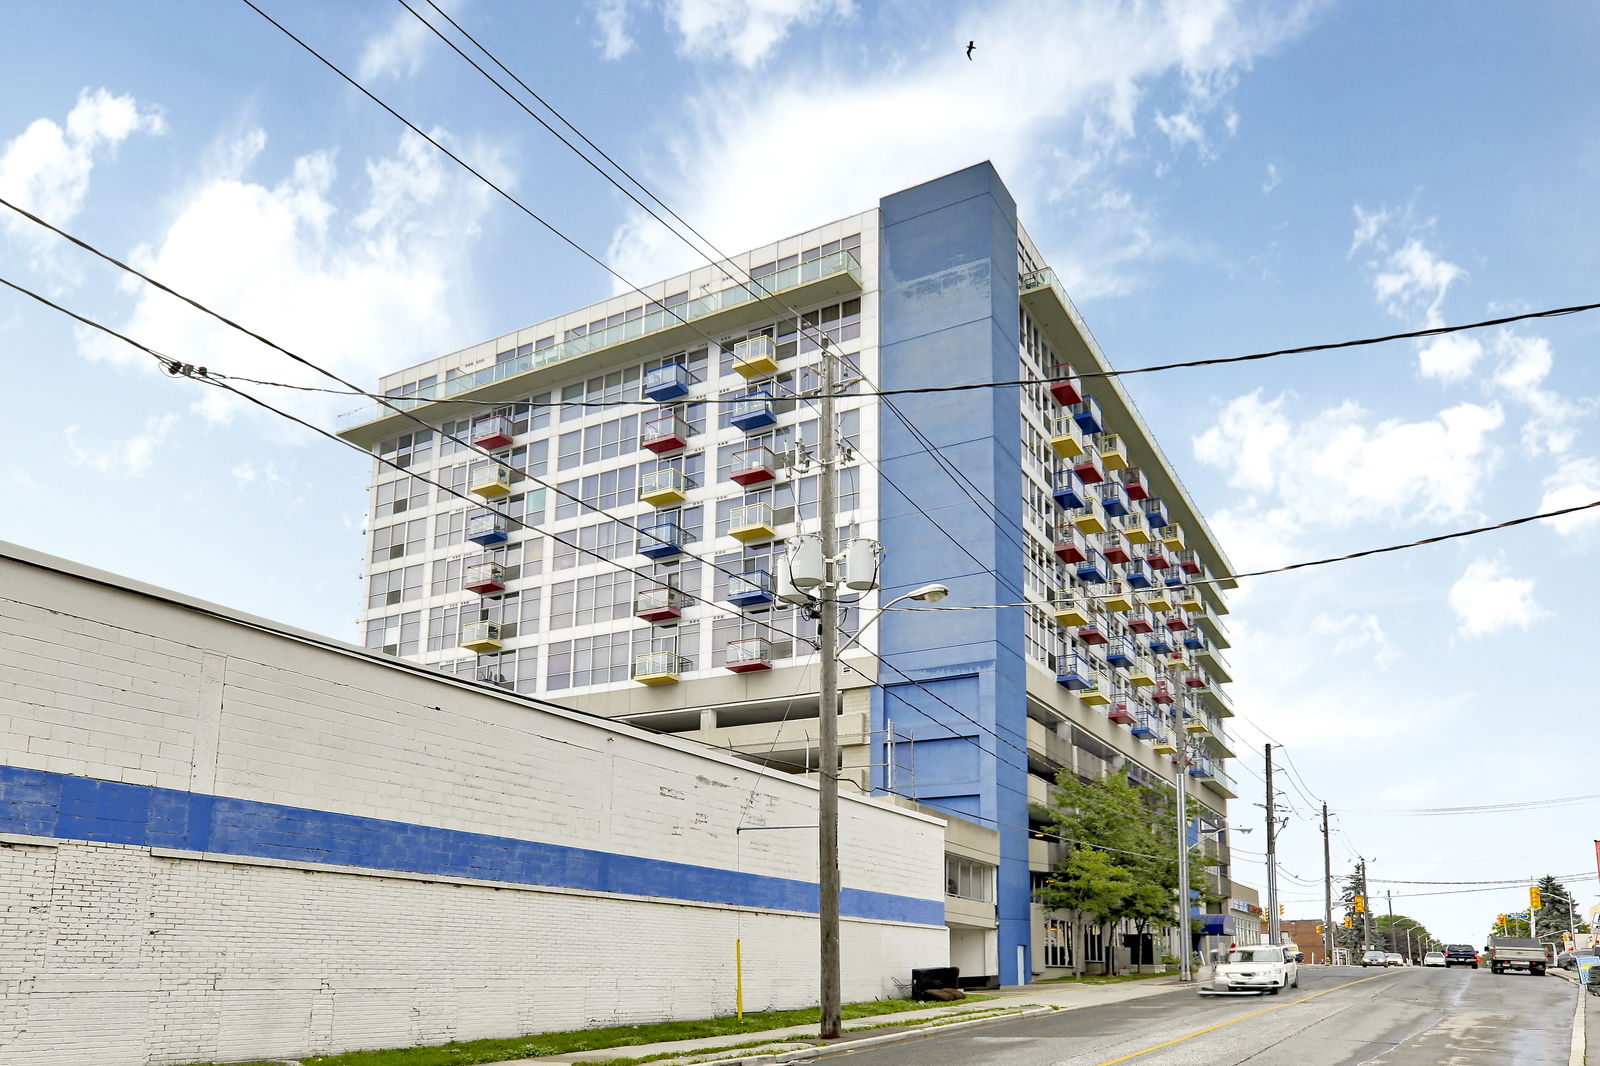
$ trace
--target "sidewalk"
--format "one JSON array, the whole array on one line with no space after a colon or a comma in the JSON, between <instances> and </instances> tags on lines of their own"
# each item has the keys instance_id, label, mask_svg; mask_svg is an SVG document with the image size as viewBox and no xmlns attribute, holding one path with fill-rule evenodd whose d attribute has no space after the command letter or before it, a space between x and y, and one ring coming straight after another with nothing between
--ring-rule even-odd
<instances>
[{"instance_id":1,"label":"sidewalk","mask_svg":"<svg viewBox=\"0 0 1600 1066\"><path fill-rule=\"evenodd\" d=\"M1577 986L1577 1003L1574 1012L1572 1041L1568 1066L1583 1066L1587 1057L1587 1031L1600 1025L1600 996L1587 995L1587 989L1581 985L1577 974L1561 969L1551 969L1546 972Z\"/></svg>"},{"instance_id":2,"label":"sidewalk","mask_svg":"<svg viewBox=\"0 0 1600 1066\"><path fill-rule=\"evenodd\" d=\"M550 1066L598 1062L618 1058L644 1058L654 1055L672 1055L656 1062L655 1066L688 1066L695 1063L717 1062L718 1066L753 1066L814 1059L869 1047L927 1038L932 1034L1011 1021L1069 1010L1154 996L1182 987L1175 974L1138 981L1082 986L1065 983L1045 983L981 992L994 998L980 1002L959 1002L935 1008L843 1022L846 1035L830 1044L817 1040L815 1024L757 1033L590 1051L569 1055L513 1060L502 1066Z\"/></svg>"}]
</instances>

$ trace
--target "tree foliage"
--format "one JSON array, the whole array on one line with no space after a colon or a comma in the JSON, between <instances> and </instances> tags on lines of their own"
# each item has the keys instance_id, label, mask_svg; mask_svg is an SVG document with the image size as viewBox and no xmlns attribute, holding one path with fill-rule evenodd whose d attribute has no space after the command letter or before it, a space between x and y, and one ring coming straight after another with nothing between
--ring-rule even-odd
<instances>
[{"instance_id":1,"label":"tree foliage","mask_svg":"<svg viewBox=\"0 0 1600 1066\"><path fill-rule=\"evenodd\" d=\"M1555 943L1570 929L1579 932L1590 932L1590 926L1581 920L1572 903L1573 894L1566 886L1552 875L1547 875L1536 882L1542 897L1542 906L1534 915L1532 931L1528 918L1508 918L1504 927L1499 926L1494 918L1490 920L1489 936L1527 937L1535 933L1540 940ZM1527 913L1527 900L1521 906L1508 913Z\"/></svg>"},{"instance_id":2,"label":"tree foliage","mask_svg":"<svg viewBox=\"0 0 1600 1066\"><path fill-rule=\"evenodd\" d=\"M1082 781L1067 769L1058 774L1050 805L1037 812L1049 821L1053 832L1069 842L1069 851L1034 897L1047 909L1069 911L1109 928L1127 920L1140 932L1172 927L1178 921L1179 844L1174 795L1165 790L1146 788L1132 782L1124 770L1090 782ZM1190 851L1189 879L1192 896L1208 904L1218 900L1209 888L1204 859ZM1107 951L1106 972L1113 972L1115 951Z\"/></svg>"}]
</instances>

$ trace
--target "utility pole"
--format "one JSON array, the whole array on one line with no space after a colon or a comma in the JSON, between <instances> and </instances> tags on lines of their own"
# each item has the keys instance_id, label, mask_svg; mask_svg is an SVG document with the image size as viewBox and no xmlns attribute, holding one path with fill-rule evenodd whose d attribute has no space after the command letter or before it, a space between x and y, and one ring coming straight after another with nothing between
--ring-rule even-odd
<instances>
[{"instance_id":1,"label":"utility pole","mask_svg":"<svg viewBox=\"0 0 1600 1066\"><path fill-rule=\"evenodd\" d=\"M1329 817L1327 803L1322 804L1322 832L1324 839L1325 891L1324 927L1324 960L1332 964L1334 936L1333 930L1332 917L1331 861L1329 838Z\"/></svg>"},{"instance_id":2,"label":"utility pole","mask_svg":"<svg viewBox=\"0 0 1600 1066\"><path fill-rule=\"evenodd\" d=\"M1186 805L1186 780L1188 775L1185 763L1187 740L1180 730L1177 741L1178 755L1176 771L1176 812L1179 860L1178 875L1178 922L1180 933L1180 982L1185 983L1192 981L1191 958L1193 951L1193 939L1190 900L1188 823Z\"/></svg>"},{"instance_id":3,"label":"utility pole","mask_svg":"<svg viewBox=\"0 0 1600 1066\"><path fill-rule=\"evenodd\" d=\"M1269 921L1269 942L1275 944L1281 943L1281 934L1277 886L1276 853L1276 833L1277 825L1273 779L1272 745L1268 742L1265 746L1266 815L1266 850Z\"/></svg>"},{"instance_id":4,"label":"utility pole","mask_svg":"<svg viewBox=\"0 0 1600 1066\"><path fill-rule=\"evenodd\" d=\"M1371 930L1371 899L1368 889L1366 873L1366 861L1363 857L1358 862L1360 894L1364 902L1362 913L1363 931L1363 950L1374 948Z\"/></svg>"},{"instance_id":5,"label":"utility pole","mask_svg":"<svg viewBox=\"0 0 1600 1066\"><path fill-rule=\"evenodd\" d=\"M819 847L820 1037L827 1041L841 1036L842 997L838 785L840 758L838 734L838 616L837 583L824 580L816 591L819 602ZM820 541L825 568L837 556L835 411L834 406L834 358L825 335L821 340L821 388L818 436Z\"/></svg>"},{"instance_id":6,"label":"utility pole","mask_svg":"<svg viewBox=\"0 0 1600 1066\"><path fill-rule=\"evenodd\" d=\"M1393 933L1394 925L1394 917L1392 901L1392 890L1386 890L1386 898L1388 914L1390 918L1390 925L1386 934L1385 948L1394 943Z\"/></svg>"}]
</instances>

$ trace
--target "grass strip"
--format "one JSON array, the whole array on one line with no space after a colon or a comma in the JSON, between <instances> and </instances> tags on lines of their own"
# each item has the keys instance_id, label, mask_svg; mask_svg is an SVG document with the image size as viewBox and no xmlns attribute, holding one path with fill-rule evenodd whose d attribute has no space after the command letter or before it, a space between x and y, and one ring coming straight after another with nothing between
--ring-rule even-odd
<instances>
[{"instance_id":1,"label":"grass strip","mask_svg":"<svg viewBox=\"0 0 1600 1066\"><path fill-rule=\"evenodd\" d=\"M820 1024L818 1008L782 1011L747 1012L742 1019L732 1015L700 1020L630 1025L453 1042L423 1047L359 1051L299 1058L303 1066L472 1066L518 1059L760 1032L775 1029ZM945 1007L947 1003L894 999L845 1004L840 1015L846 1020ZM231 1066L275 1066L285 1060L277 1059ZM968 1001L979 1001L990 997L969 996ZM195 1063L190 1066L221 1066L214 1063ZM648 1060L626 1059L629 1063Z\"/></svg>"}]
</instances>

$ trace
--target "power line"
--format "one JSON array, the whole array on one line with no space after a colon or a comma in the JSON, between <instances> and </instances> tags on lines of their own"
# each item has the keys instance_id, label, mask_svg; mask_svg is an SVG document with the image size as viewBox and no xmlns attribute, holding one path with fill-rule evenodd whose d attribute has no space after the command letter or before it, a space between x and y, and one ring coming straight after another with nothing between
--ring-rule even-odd
<instances>
[{"instance_id":1,"label":"power line","mask_svg":"<svg viewBox=\"0 0 1600 1066\"><path fill-rule=\"evenodd\" d=\"M1511 802L1499 804L1398 810L1369 809L1355 811L1359 813L1404 816L1440 816L1469 815L1530 810L1600 801L1600 794L1583 795Z\"/></svg>"}]
</instances>

